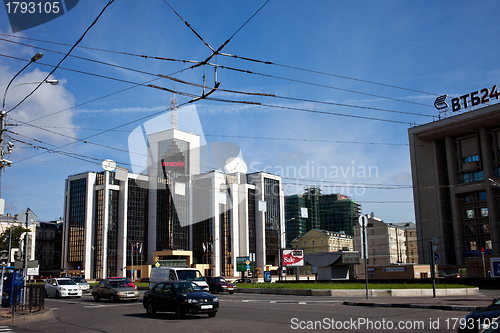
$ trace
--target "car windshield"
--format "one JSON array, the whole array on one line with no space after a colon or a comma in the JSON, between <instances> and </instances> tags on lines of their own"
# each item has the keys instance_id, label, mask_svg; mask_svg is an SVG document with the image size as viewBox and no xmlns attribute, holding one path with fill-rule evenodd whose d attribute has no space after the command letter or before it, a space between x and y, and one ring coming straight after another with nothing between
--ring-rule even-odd
<instances>
[{"instance_id":1,"label":"car windshield","mask_svg":"<svg viewBox=\"0 0 500 333\"><path fill-rule=\"evenodd\" d=\"M177 273L179 280L198 281L204 281L204 279L200 272L197 270L177 270Z\"/></svg>"},{"instance_id":2,"label":"car windshield","mask_svg":"<svg viewBox=\"0 0 500 333\"><path fill-rule=\"evenodd\" d=\"M58 285L76 285L76 284L73 280L67 279L63 279L65 280L58 280Z\"/></svg>"},{"instance_id":3,"label":"car windshield","mask_svg":"<svg viewBox=\"0 0 500 333\"><path fill-rule=\"evenodd\" d=\"M118 280L120 281L112 281L110 282L110 286L113 288L128 287L129 287L129 286L126 281L122 280Z\"/></svg>"},{"instance_id":4,"label":"car windshield","mask_svg":"<svg viewBox=\"0 0 500 333\"><path fill-rule=\"evenodd\" d=\"M193 283L186 282L182 282L180 283L174 283L173 285L175 290L180 293L191 292L203 292L203 290L197 285Z\"/></svg>"},{"instance_id":5,"label":"car windshield","mask_svg":"<svg viewBox=\"0 0 500 333\"><path fill-rule=\"evenodd\" d=\"M80 277L76 277L71 279L77 283L86 283L86 280L84 278Z\"/></svg>"},{"instance_id":6,"label":"car windshield","mask_svg":"<svg viewBox=\"0 0 500 333\"><path fill-rule=\"evenodd\" d=\"M228 282L223 278L219 277L216 277L212 279L215 281L213 282L226 283Z\"/></svg>"}]
</instances>

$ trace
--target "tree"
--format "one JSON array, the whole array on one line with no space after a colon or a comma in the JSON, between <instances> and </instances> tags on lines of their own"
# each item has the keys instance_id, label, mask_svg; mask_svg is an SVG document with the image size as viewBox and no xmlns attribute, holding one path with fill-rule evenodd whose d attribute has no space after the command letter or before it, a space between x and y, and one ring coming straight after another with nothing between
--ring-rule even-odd
<instances>
[{"instance_id":1,"label":"tree","mask_svg":"<svg viewBox=\"0 0 500 333\"><path fill-rule=\"evenodd\" d=\"M4 250L9 248L9 242L10 230L12 227L12 237L11 248L19 248L19 245L22 238L24 238L24 233L29 232L31 232L31 230L24 227L24 226L20 225L16 225L5 229L0 235L0 249Z\"/></svg>"}]
</instances>

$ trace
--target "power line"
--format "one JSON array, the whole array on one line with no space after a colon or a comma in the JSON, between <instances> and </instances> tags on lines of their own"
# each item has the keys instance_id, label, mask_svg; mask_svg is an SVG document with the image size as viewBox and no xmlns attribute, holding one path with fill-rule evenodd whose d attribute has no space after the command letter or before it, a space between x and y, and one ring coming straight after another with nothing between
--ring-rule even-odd
<instances>
[{"instance_id":1,"label":"power line","mask_svg":"<svg viewBox=\"0 0 500 333\"><path fill-rule=\"evenodd\" d=\"M83 39L86 35L87 33L97 22L106 9L115 1L113 0L109 0L107 4L104 7L96 18L77 41L71 48L67 53L59 62L49 74L25 97L17 104L12 108L5 113L9 113L20 105L36 91L45 81L47 79L53 74L60 65L69 55L72 51Z\"/></svg>"}]
</instances>

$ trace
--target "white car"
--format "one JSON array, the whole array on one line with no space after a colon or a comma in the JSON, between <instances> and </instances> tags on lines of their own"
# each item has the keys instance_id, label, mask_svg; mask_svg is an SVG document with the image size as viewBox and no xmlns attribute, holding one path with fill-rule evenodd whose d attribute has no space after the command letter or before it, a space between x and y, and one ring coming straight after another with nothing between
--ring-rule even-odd
<instances>
[{"instance_id":1,"label":"white car","mask_svg":"<svg viewBox=\"0 0 500 333\"><path fill-rule=\"evenodd\" d=\"M82 292L89 293L90 291L90 286L86 280L82 277L70 277L73 281L77 283L82 291Z\"/></svg>"},{"instance_id":2,"label":"white car","mask_svg":"<svg viewBox=\"0 0 500 333\"><path fill-rule=\"evenodd\" d=\"M56 298L74 296L78 297L78 298L82 296L82 291L79 286L79 285L69 278L52 278L47 281L45 285L45 296L48 297L58 297Z\"/></svg>"}]
</instances>

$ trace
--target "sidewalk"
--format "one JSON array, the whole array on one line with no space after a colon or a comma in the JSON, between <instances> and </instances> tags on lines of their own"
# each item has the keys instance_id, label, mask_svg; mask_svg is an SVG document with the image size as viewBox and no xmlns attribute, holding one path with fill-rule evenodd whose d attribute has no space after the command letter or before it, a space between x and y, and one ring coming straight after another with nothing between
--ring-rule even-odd
<instances>
[{"instance_id":1,"label":"sidewalk","mask_svg":"<svg viewBox=\"0 0 500 333\"><path fill-rule=\"evenodd\" d=\"M15 317L12 317L12 307L1 307L0 320L0 325L30 321L41 320L54 317L53 312L51 309L46 308L40 311L37 311L30 313L27 311L18 311L15 313Z\"/></svg>"}]
</instances>

